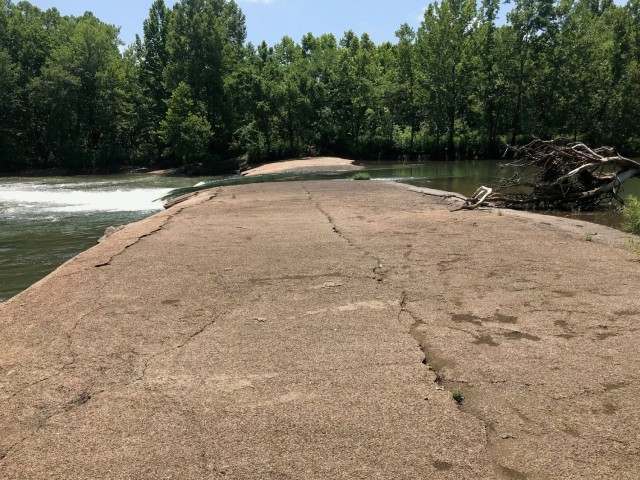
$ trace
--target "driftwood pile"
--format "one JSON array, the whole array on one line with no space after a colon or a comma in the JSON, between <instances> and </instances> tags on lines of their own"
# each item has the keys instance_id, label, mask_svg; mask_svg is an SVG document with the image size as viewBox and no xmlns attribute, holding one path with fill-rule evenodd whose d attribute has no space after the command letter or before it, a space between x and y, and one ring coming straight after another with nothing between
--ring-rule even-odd
<instances>
[{"instance_id":1,"label":"driftwood pile","mask_svg":"<svg viewBox=\"0 0 640 480\"><path fill-rule=\"evenodd\" d=\"M510 175L498 181L495 188L481 187L472 197L468 198L463 209L473 209L484 206L524 209L575 211L589 211L605 209L624 202L620 195L621 186L630 179L640 175L640 163L619 155L613 148L607 147L592 149L582 143L572 143L564 144L553 141L536 140L522 147L510 147L504 155L512 160L502 165Z\"/></svg>"}]
</instances>

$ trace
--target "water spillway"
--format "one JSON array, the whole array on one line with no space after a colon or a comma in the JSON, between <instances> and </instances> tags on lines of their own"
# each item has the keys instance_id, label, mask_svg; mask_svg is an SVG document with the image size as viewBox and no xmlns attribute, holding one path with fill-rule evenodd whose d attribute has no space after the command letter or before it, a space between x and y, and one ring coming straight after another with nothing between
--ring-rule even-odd
<instances>
[{"instance_id":1,"label":"water spillway","mask_svg":"<svg viewBox=\"0 0 640 480\"><path fill-rule=\"evenodd\" d=\"M194 179L174 177L161 177L150 175L115 175L103 177L98 176L31 178L10 178L0 179L0 301L6 300L45 276L66 261L95 244L107 227L123 225L140 220L164 208L158 199L173 189L194 184Z\"/></svg>"}]
</instances>

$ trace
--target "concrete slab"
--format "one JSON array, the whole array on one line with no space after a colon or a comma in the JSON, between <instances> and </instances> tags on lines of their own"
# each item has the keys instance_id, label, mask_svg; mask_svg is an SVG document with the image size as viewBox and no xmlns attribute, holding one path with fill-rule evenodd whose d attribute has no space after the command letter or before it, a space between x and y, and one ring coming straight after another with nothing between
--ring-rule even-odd
<instances>
[{"instance_id":1,"label":"concrete slab","mask_svg":"<svg viewBox=\"0 0 640 480\"><path fill-rule=\"evenodd\" d=\"M449 200L383 182L334 181L251 185L204 191L152 218L130 226L71 261L0 309L0 479L115 478L243 479L326 478L636 478L640 467L638 352L640 304L635 290L640 282L638 256L624 249L623 239L612 233L611 242L585 242L576 231L548 227L545 217L450 211ZM466 401L458 407L451 394L462 390Z\"/></svg>"}]
</instances>

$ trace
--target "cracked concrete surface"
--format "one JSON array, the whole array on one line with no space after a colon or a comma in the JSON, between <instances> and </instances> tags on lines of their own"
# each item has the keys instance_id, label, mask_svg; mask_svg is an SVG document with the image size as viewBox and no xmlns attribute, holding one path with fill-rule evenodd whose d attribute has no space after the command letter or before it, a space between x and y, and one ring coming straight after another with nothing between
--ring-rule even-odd
<instances>
[{"instance_id":1,"label":"cracked concrete surface","mask_svg":"<svg viewBox=\"0 0 640 480\"><path fill-rule=\"evenodd\" d=\"M428 192L377 182L333 181L226 187L194 195L163 213L129 227L71 261L0 309L0 479L114 478L247 479L284 478L636 478L639 468L638 335L640 264L615 231L601 231L596 242L581 242L579 222L534 216L480 212L451 212L448 202ZM458 408L451 395L457 389L464 391L466 402Z\"/></svg>"}]
</instances>

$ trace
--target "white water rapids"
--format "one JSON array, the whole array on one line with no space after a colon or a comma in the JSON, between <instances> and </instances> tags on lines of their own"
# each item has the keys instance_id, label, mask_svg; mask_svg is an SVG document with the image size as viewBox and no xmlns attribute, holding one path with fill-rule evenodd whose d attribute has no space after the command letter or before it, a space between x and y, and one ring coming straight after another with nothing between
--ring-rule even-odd
<instances>
[{"instance_id":1,"label":"white water rapids","mask_svg":"<svg viewBox=\"0 0 640 480\"><path fill-rule=\"evenodd\" d=\"M9 216L39 215L50 213L65 213L116 212L150 212L162 210L163 206L157 199L171 190L164 188L103 189L87 190L77 189L81 185L61 184L12 183L0 185L0 208L3 214Z\"/></svg>"}]
</instances>

